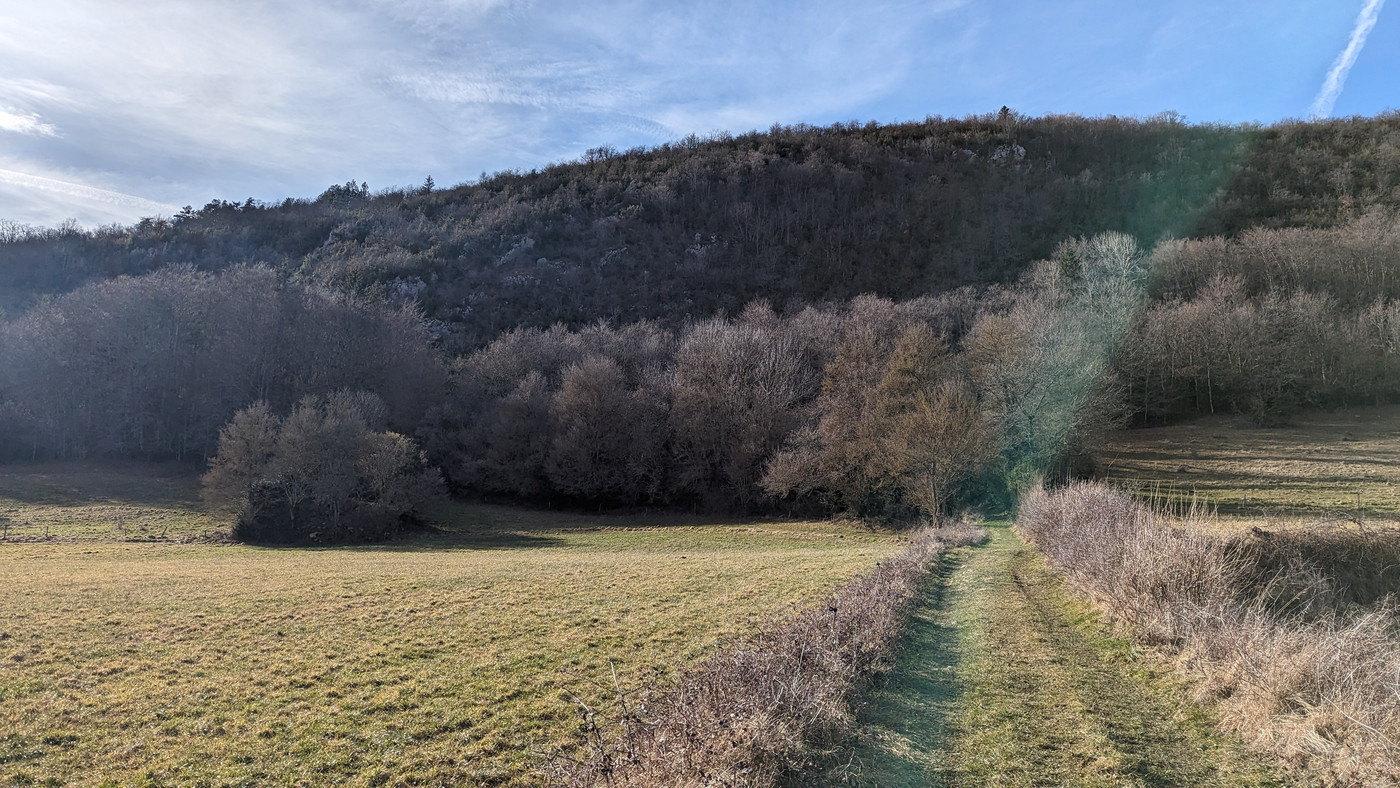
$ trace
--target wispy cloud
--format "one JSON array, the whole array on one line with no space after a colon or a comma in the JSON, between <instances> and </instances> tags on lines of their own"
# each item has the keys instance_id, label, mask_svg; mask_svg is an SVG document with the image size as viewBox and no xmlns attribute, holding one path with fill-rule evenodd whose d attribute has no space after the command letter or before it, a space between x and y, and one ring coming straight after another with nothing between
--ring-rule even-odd
<instances>
[{"instance_id":1,"label":"wispy cloud","mask_svg":"<svg viewBox=\"0 0 1400 788\"><path fill-rule=\"evenodd\" d=\"M51 124L42 121L39 115L0 107L0 131L42 136L57 136L57 128Z\"/></svg>"},{"instance_id":2,"label":"wispy cloud","mask_svg":"<svg viewBox=\"0 0 1400 788\"><path fill-rule=\"evenodd\" d=\"M47 192L80 201L98 203L122 209L139 211L144 215L172 215L177 209L173 206L120 192L74 182L41 176L0 168L0 183Z\"/></svg>"},{"instance_id":3,"label":"wispy cloud","mask_svg":"<svg viewBox=\"0 0 1400 788\"><path fill-rule=\"evenodd\" d=\"M1348 75L1360 54L1372 30L1375 26L1385 0L1368 0L1356 20L1351 36L1346 47L1337 57L1311 107L1310 114L1315 118L1329 117L1338 98L1342 92Z\"/></svg>"}]
</instances>

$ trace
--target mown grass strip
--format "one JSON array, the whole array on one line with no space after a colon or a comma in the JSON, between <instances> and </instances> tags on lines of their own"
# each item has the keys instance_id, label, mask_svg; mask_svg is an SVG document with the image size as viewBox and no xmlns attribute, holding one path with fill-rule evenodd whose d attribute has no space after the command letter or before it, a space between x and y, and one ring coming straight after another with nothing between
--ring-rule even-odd
<instances>
[{"instance_id":1,"label":"mown grass strip","mask_svg":"<svg viewBox=\"0 0 1400 788\"><path fill-rule=\"evenodd\" d=\"M1000 530L985 555L990 572L985 593L980 598L987 623L979 647L970 648L965 671L967 689L950 744L949 785L1222 786L1277 785L1277 781L1235 743L1213 734L1208 716L1182 701L1179 688L1137 656L1129 642L1106 632L1090 609L1070 596L1064 584L1037 555L1008 530Z\"/></svg>"},{"instance_id":2,"label":"mown grass strip","mask_svg":"<svg viewBox=\"0 0 1400 788\"><path fill-rule=\"evenodd\" d=\"M920 601L910 615L907 631L894 657L895 669L868 691L856 736L825 756L821 767L792 781L791 785L930 786L943 772L947 755L945 748L952 716L958 711L964 683L957 669L962 662L964 634L971 622L961 615L971 607L959 596L977 592L963 566L968 559L969 548L947 552L922 587Z\"/></svg>"},{"instance_id":3,"label":"mown grass strip","mask_svg":"<svg viewBox=\"0 0 1400 788\"><path fill-rule=\"evenodd\" d=\"M1107 632L1088 608L1071 597L1043 560L1004 526L995 528L989 545L966 552L941 593L933 586L918 617L929 625L908 640L886 687L874 695L857 747L832 755L836 765L821 777L825 784L895 788L919 786L1127 785L1262 786L1279 783L1235 743L1213 734L1208 715L1181 700L1180 688L1134 651L1130 643ZM934 634L954 639L955 643L931 641Z\"/></svg>"}]
</instances>

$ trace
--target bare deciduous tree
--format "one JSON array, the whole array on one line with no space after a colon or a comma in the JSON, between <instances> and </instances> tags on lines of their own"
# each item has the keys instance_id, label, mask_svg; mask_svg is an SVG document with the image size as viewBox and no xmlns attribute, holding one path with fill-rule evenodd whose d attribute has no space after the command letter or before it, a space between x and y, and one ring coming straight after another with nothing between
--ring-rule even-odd
<instances>
[{"instance_id":1,"label":"bare deciduous tree","mask_svg":"<svg viewBox=\"0 0 1400 788\"><path fill-rule=\"evenodd\" d=\"M305 398L285 419L278 419L261 403L239 412L221 434L220 450L204 479L205 497L236 512L235 536L253 541L292 542L378 538L392 533L437 490L438 473L427 466L425 457L408 439L396 433L371 429L371 422L383 409L382 400L362 392L341 392L322 398Z\"/></svg>"}]
</instances>

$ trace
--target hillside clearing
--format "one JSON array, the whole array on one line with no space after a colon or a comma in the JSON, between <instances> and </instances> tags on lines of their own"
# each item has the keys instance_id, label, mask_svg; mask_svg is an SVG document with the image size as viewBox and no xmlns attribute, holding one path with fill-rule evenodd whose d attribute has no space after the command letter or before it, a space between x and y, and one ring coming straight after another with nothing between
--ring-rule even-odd
<instances>
[{"instance_id":1,"label":"hillside clearing","mask_svg":"<svg viewBox=\"0 0 1400 788\"><path fill-rule=\"evenodd\" d=\"M1227 527L1355 516L1368 520L1397 521L1400 514L1400 407L1390 406L1310 413L1297 418L1291 426L1264 428L1251 426L1242 418L1218 416L1166 427L1127 430L1114 436L1098 454L1105 481L1178 503L1188 503L1192 498L1219 511Z\"/></svg>"},{"instance_id":2,"label":"hillside clearing","mask_svg":"<svg viewBox=\"0 0 1400 788\"><path fill-rule=\"evenodd\" d=\"M103 505L49 491L25 494L23 480L0 483L11 500L64 510L76 529L48 540L0 543L0 570L10 594L0 616L0 777L5 784L397 784L537 785L545 755L573 744L578 722L568 692L604 706L611 693L610 665L630 684L665 679L763 618L814 599L899 548L899 539L827 523L718 523L676 517L560 515L486 506L452 505L438 513L438 535L368 547L274 549L209 543L132 542L82 523L83 507ZM172 503L114 498L120 505L204 515L192 502L188 483Z\"/></svg>"}]
</instances>

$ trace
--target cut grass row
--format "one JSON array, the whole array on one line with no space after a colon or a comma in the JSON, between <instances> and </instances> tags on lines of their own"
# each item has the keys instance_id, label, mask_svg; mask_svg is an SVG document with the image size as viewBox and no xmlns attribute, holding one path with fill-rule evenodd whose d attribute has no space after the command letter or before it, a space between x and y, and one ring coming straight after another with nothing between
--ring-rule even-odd
<instances>
[{"instance_id":1,"label":"cut grass row","mask_svg":"<svg viewBox=\"0 0 1400 788\"><path fill-rule=\"evenodd\" d=\"M1281 784L1237 743L1214 733L1212 718L1201 709L1183 701L1184 687L1159 671L1125 638L1109 633L1089 607L1072 596L1042 558L1008 531L1001 531L995 551L983 559L999 561L980 604L986 605L986 623L980 640L971 645L963 710L954 723L949 771L952 785L1223 786L1256 786Z\"/></svg>"},{"instance_id":2,"label":"cut grass row","mask_svg":"<svg viewBox=\"0 0 1400 788\"><path fill-rule=\"evenodd\" d=\"M895 670L886 685L872 694L867 720L853 746L832 755L833 764L819 784L888 788L1007 785L1145 786L1156 785L1242 786L1280 784L1238 744L1214 733L1210 716L1181 699L1183 687L1123 638L1113 635L1083 603L1073 597L1040 557L1002 524L988 546L962 553L959 563L927 589L926 603L916 613Z\"/></svg>"},{"instance_id":3,"label":"cut grass row","mask_svg":"<svg viewBox=\"0 0 1400 788\"><path fill-rule=\"evenodd\" d=\"M569 693L603 707L611 695L612 665L630 685L665 680L770 615L811 602L900 547L899 539L827 523L719 523L671 517L566 515L454 504L435 514L442 533L413 540L359 548L273 549L202 543L131 542L82 530L84 506L163 507L203 518L191 479L162 498L123 497L121 485L100 501L0 480L9 506L68 509L81 538L0 543L0 572L8 591L0 616L0 779L3 783L224 785L303 784L538 784L546 755L577 743L578 722Z\"/></svg>"},{"instance_id":4,"label":"cut grass row","mask_svg":"<svg viewBox=\"0 0 1400 788\"><path fill-rule=\"evenodd\" d=\"M1400 514L1400 407L1389 406L1304 414L1287 427L1257 428L1238 417L1219 416L1167 427L1129 430L1115 435L1097 455L1105 481L1163 501L1185 506L1194 500L1218 511L1224 517L1217 522L1228 528L1308 523L1356 517L1369 521L1396 522Z\"/></svg>"}]
</instances>

